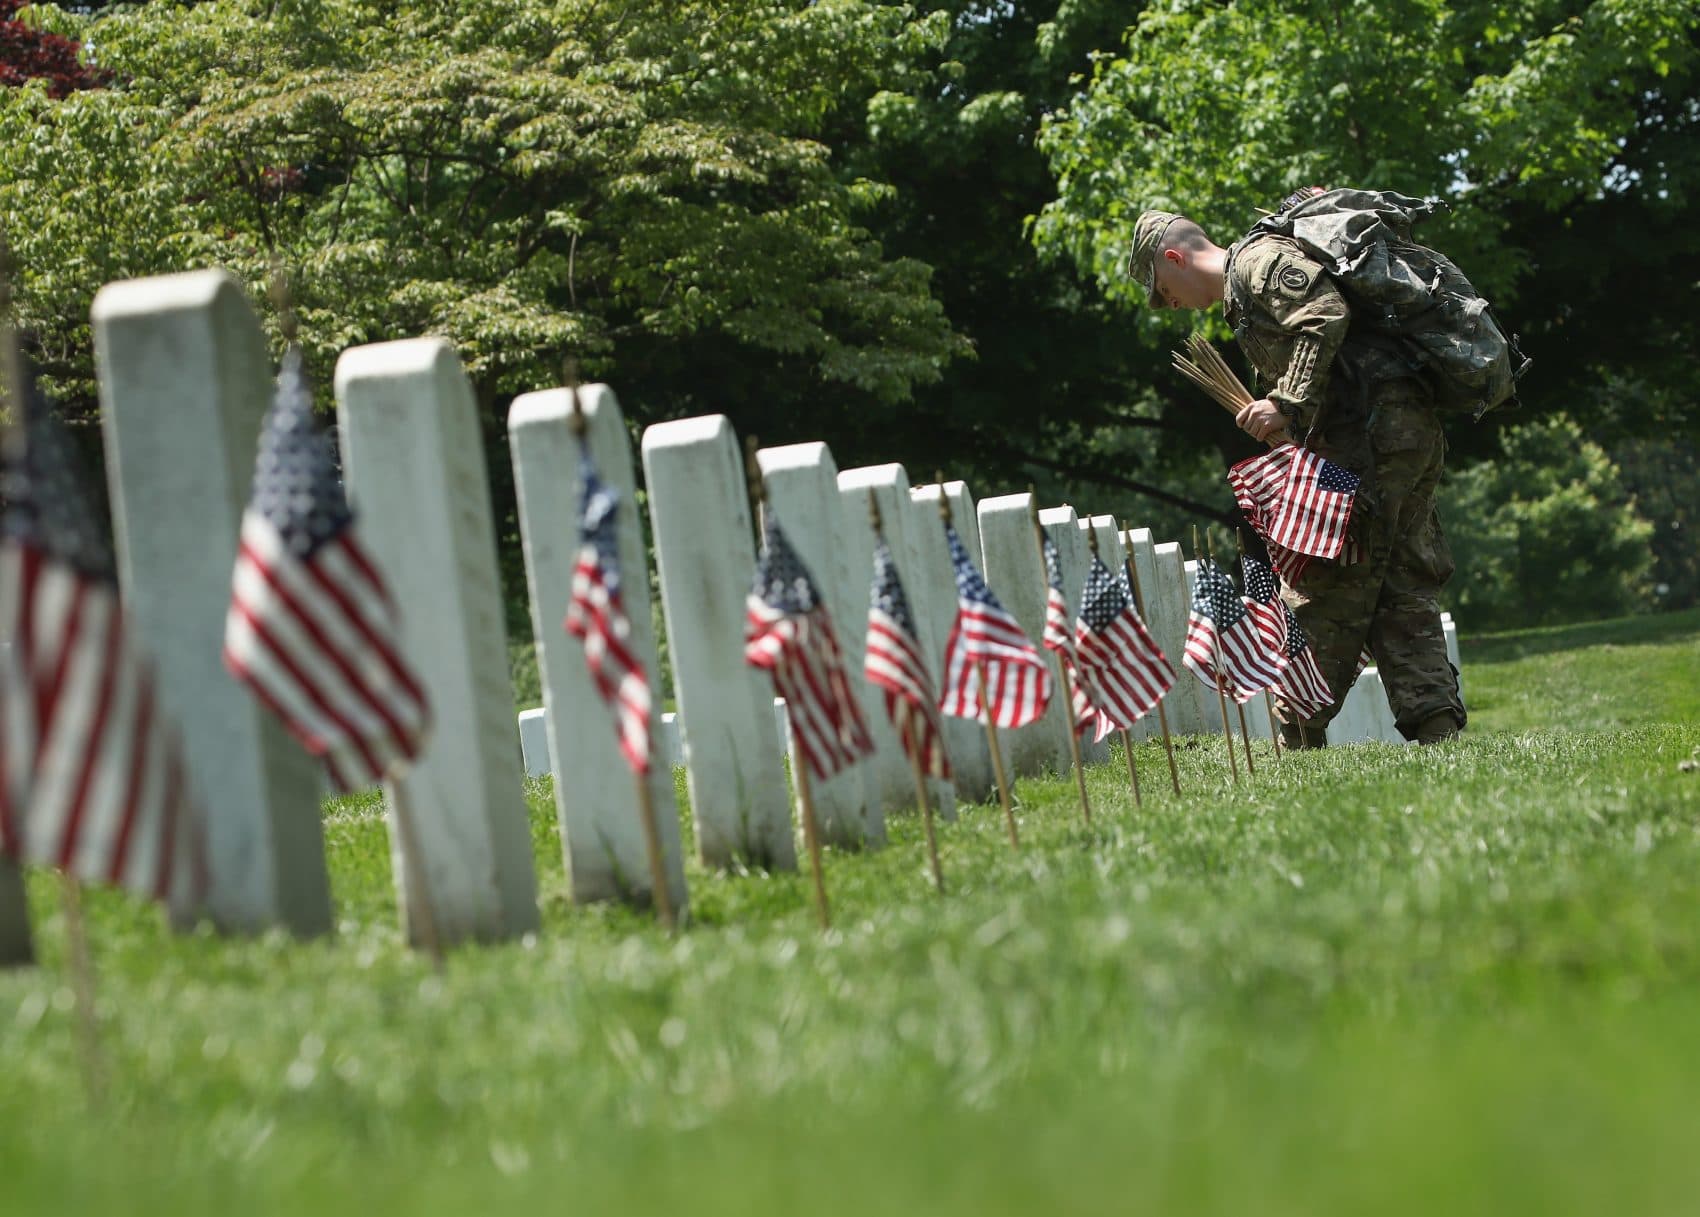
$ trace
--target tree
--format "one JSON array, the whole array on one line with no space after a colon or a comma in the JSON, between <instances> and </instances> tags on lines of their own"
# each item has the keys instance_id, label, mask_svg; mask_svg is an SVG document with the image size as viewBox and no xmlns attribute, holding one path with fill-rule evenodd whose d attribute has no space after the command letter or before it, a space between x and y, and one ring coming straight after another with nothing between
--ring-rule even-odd
<instances>
[{"instance_id":1,"label":"tree","mask_svg":"<svg viewBox=\"0 0 1700 1217\"><path fill-rule=\"evenodd\" d=\"M100 67L83 62L81 45L74 39L44 27L45 14L26 0L0 0L0 86L19 86L31 80L43 80L50 97L61 98L76 90L100 88L110 81L111 73Z\"/></svg>"},{"instance_id":2,"label":"tree","mask_svg":"<svg viewBox=\"0 0 1700 1217\"><path fill-rule=\"evenodd\" d=\"M1038 248L1093 275L1107 297L1128 302L1135 292L1121 271L1133 218L1146 206L1178 208L1230 240L1291 189L1311 182L1369 184L1457 199L1454 215L1426 227L1421 238L1453 255L1527 341L1537 365L1523 395L1535 413L1562 409L1611 371L1647 360L1650 373L1670 385L1694 359L1700 238L1686 218L1700 175L1695 148L1700 29L1695 0L1558 0L1513 4L1495 0L1182 1L1148 8L1128 31L1123 54L1100 59L1067 107L1048 120L1040 137L1058 186L1033 229ZM1700 413L1688 406L1678 418L1623 417L1624 433L1700 428ZM1491 451L1492 429L1456 428L1456 436L1475 452ZM1139 322L1149 341L1163 341L1174 325L1158 315Z\"/></svg>"}]
</instances>

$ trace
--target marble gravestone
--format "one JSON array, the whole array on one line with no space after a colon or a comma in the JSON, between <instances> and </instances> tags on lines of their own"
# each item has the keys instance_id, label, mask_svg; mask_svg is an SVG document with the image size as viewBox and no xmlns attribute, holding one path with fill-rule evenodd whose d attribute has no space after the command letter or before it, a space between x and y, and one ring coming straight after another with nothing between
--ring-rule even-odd
<instances>
[{"instance_id":1,"label":"marble gravestone","mask_svg":"<svg viewBox=\"0 0 1700 1217\"><path fill-rule=\"evenodd\" d=\"M708 866L729 867L740 861L769 869L795 870L797 863L785 769L774 731L773 690L770 678L744 659L746 600L754 579L755 549L743 456L729 419L715 414L649 426L642 438L642 454L676 697L682 723L687 782L700 859Z\"/></svg>"},{"instance_id":2,"label":"marble gravestone","mask_svg":"<svg viewBox=\"0 0 1700 1217\"><path fill-rule=\"evenodd\" d=\"M1051 676L1051 704L1042 718L1022 728L998 731L999 743L1011 777L1069 772L1066 714L1058 711L1062 689L1053 655L1041 645L1046 603L1046 582L1044 568L1031 517L1032 495L1024 492L980 501L977 514L985 560L983 572L989 587L1045 659Z\"/></svg>"},{"instance_id":3,"label":"marble gravestone","mask_svg":"<svg viewBox=\"0 0 1700 1217\"><path fill-rule=\"evenodd\" d=\"M575 903L618 899L645 906L655 899L638 780L621 752L613 712L603 700L587 668L583 643L563 629L579 547L579 517L583 485L580 442L572 431L573 391L560 388L519 395L509 407L508 430L533 631L544 700L540 724L545 748L527 747L528 757L541 751L545 770L554 773L553 793L569 887ZM671 908L682 916L687 901L675 791L668 754L657 745L661 682L650 604L649 578L629 438L615 394L604 384L592 384L578 389L588 450L598 476L620 499L614 518L621 601L630 624L627 649L645 673L651 693L649 721L653 761L643 780L655 818Z\"/></svg>"},{"instance_id":4,"label":"marble gravestone","mask_svg":"<svg viewBox=\"0 0 1700 1217\"><path fill-rule=\"evenodd\" d=\"M870 581L867 573L851 567L851 547L844 542L844 512L838 487L838 468L826 444L816 442L761 449L757 454L770 508L812 576L833 620L851 687L855 690L865 683L862 673L867 625ZM845 846L882 845L886 839L883 803L869 792L872 758L867 758L811 785L812 798L823 843ZM782 727L782 743L790 750L793 773L804 760ZM858 697L858 706L867 713L866 699Z\"/></svg>"},{"instance_id":5,"label":"marble gravestone","mask_svg":"<svg viewBox=\"0 0 1700 1217\"><path fill-rule=\"evenodd\" d=\"M339 430L351 504L359 516L361 531L398 607L400 643L426 688L433 717L432 734L415 766L385 784L395 875L411 941L422 945L421 900L428 899L438 942L493 941L533 932L539 924L528 812L517 765L505 631L486 472L472 389L448 340L420 338L355 347L340 356L335 377ZM410 831L417 854L411 857L405 833Z\"/></svg>"},{"instance_id":6,"label":"marble gravestone","mask_svg":"<svg viewBox=\"0 0 1700 1217\"><path fill-rule=\"evenodd\" d=\"M278 718L224 670L221 647L242 515L251 494L260 425L272 394L271 370L260 326L239 282L227 272L210 270L109 284L96 295L91 311L120 584L135 636L154 662L159 705L181 728L190 784L206 810L209 883L205 911L220 929L251 933L278 926L302 936L326 933L333 923L320 817L321 768L287 732Z\"/></svg>"}]
</instances>

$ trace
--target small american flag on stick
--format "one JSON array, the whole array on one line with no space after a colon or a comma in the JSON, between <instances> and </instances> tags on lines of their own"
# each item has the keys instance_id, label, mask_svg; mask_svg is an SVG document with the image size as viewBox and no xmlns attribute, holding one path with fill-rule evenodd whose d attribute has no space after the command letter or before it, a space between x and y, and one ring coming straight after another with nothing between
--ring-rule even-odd
<instances>
[{"instance_id":1,"label":"small american flag on stick","mask_svg":"<svg viewBox=\"0 0 1700 1217\"><path fill-rule=\"evenodd\" d=\"M985 722L980 703L982 666L986 675L986 699L993 725L1005 729L1022 727L1043 717L1052 693L1049 667L1014 618L997 599L975 567L953 525L944 524L954 569L959 608L946 648L944 686L940 708L945 715Z\"/></svg>"},{"instance_id":2,"label":"small american flag on stick","mask_svg":"<svg viewBox=\"0 0 1700 1217\"><path fill-rule=\"evenodd\" d=\"M20 404L0 459L0 633L11 642L0 654L0 850L22 861L54 866L81 880L117 884L186 912L197 905L207 889L203 820L191 797L177 732L158 701L151 672L127 627L118 592L114 558L78 474L72 443L20 370L14 401Z\"/></svg>"},{"instance_id":3,"label":"small american flag on stick","mask_svg":"<svg viewBox=\"0 0 1700 1217\"><path fill-rule=\"evenodd\" d=\"M292 345L284 356L275 398L262 424L252 498L243 516L223 653L227 668L276 714L310 753L320 758L338 790L357 789L389 778L419 755L431 721L426 696L399 645L396 609L377 568L359 541L327 437L316 425L299 349Z\"/></svg>"},{"instance_id":4,"label":"small american flag on stick","mask_svg":"<svg viewBox=\"0 0 1700 1217\"><path fill-rule=\"evenodd\" d=\"M1250 555L1241 555L1244 606L1270 651L1275 654L1280 655L1286 643L1288 611L1279 598L1279 592L1273 572L1267 565Z\"/></svg>"},{"instance_id":5,"label":"small american flag on stick","mask_svg":"<svg viewBox=\"0 0 1700 1217\"><path fill-rule=\"evenodd\" d=\"M648 773L652 762L651 695L643 667L630 645L631 625L623 606L615 524L620 496L596 474L587 442L581 437L581 502L579 524L580 547L573 572L571 600L562 626L569 635L582 640L587 668L598 693L613 712L620 752L635 774Z\"/></svg>"},{"instance_id":6,"label":"small american flag on stick","mask_svg":"<svg viewBox=\"0 0 1700 1217\"><path fill-rule=\"evenodd\" d=\"M849 682L832 619L808 571L782 532L771 506L763 506L763 546L747 603L745 656L748 663L769 672L778 694L785 699L792 731L813 775L823 780L874 750L872 741Z\"/></svg>"},{"instance_id":7,"label":"small american flag on stick","mask_svg":"<svg viewBox=\"0 0 1700 1217\"><path fill-rule=\"evenodd\" d=\"M1284 636L1281 650L1282 662L1280 676L1271 689L1302 717L1307 719L1335 700L1319 667L1307 636L1290 610L1283 604L1281 608L1284 614Z\"/></svg>"},{"instance_id":8,"label":"small american flag on stick","mask_svg":"<svg viewBox=\"0 0 1700 1217\"><path fill-rule=\"evenodd\" d=\"M1296 444L1287 444L1232 466L1227 477L1239 507L1268 545L1271 561L1287 582L1296 585L1312 558L1335 559L1347 564L1360 558L1347 535L1360 478L1355 474Z\"/></svg>"},{"instance_id":9,"label":"small american flag on stick","mask_svg":"<svg viewBox=\"0 0 1700 1217\"><path fill-rule=\"evenodd\" d=\"M1074 638L1072 622L1063 585L1059 553L1049 534L1040 533L1040 544L1047 575L1046 615L1042 641L1045 647L1058 654L1064 664L1072 662L1074 651Z\"/></svg>"},{"instance_id":10,"label":"small american flag on stick","mask_svg":"<svg viewBox=\"0 0 1700 1217\"><path fill-rule=\"evenodd\" d=\"M1217 655L1220 651L1220 674L1227 691L1242 704L1256 693L1279 680L1279 663L1264 642L1231 580L1211 558L1198 561L1193 602L1189 619L1183 662L1208 684L1215 686L1218 674Z\"/></svg>"},{"instance_id":11,"label":"small american flag on stick","mask_svg":"<svg viewBox=\"0 0 1700 1217\"><path fill-rule=\"evenodd\" d=\"M887 713L900 739L919 756L924 774L940 779L951 777L951 769L943 744L941 726L931 680L926 671L910 607L890 547L882 535L875 539L874 570L864 671L868 680L883 690Z\"/></svg>"},{"instance_id":12,"label":"small american flag on stick","mask_svg":"<svg viewBox=\"0 0 1700 1217\"><path fill-rule=\"evenodd\" d=\"M1075 639L1076 667L1079 683L1089 688L1088 698L1096 711L1098 741L1115 729L1126 730L1157 705L1176 680L1174 670L1137 615L1126 588L1125 568L1118 576L1095 554L1082 594L1082 606Z\"/></svg>"}]
</instances>

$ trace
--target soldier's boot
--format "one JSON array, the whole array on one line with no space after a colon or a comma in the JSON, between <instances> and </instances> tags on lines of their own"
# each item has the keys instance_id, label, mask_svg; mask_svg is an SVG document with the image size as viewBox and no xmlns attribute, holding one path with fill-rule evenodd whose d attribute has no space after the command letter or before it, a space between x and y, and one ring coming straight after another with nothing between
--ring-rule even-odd
<instances>
[{"instance_id":1,"label":"soldier's boot","mask_svg":"<svg viewBox=\"0 0 1700 1217\"><path fill-rule=\"evenodd\" d=\"M1308 725L1301 731L1298 723L1282 722L1280 728L1283 744L1287 749L1312 749L1325 748L1327 744L1325 727L1314 725Z\"/></svg>"},{"instance_id":2,"label":"soldier's boot","mask_svg":"<svg viewBox=\"0 0 1700 1217\"><path fill-rule=\"evenodd\" d=\"M1441 711L1430 715L1418 725L1415 737L1416 742L1423 745L1439 743L1456 738L1460 735L1461 729L1456 716L1450 711Z\"/></svg>"}]
</instances>

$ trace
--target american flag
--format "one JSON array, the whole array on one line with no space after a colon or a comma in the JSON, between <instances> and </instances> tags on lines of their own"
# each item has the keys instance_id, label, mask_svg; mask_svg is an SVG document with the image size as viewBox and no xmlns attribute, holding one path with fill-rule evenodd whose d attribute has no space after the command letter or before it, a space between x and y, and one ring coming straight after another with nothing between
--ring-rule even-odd
<instances>
[{"instance_id":1,"label":"american flag","mask_svg":"<svg viewBox=\"0 0 1700 1217\"><path fill-rule=\"evenodd\" d=\"M54 866L83 880L121 885L186 913L197 906L207 886L203 817L191 797L180 741L156 694L152 672L127 628L118 593L114 558L80 478L71 441L26 380L13 400L22 403L0 460L0 636L10 640L0 651L0 851L21 861Z\"/></svg>"},{"instance_id":2,"label":"american flag","mask_svg":"<svg viewBox=\"0 0 1700 1217\"><path fill-rule=\"evenodd\" d=\"M642 664L630 648L631 625L623 606L615 521L620 504L617 492L597 476L587 443L581 440L581 497L579 526L580 546L573 573L571 598L562 628L583 643L586 665L597 691L614 715L619 749L633 773L646 774L652 765L651 694Z\"/></svg>"},{"instance_id":3,"label":"american flag","mask_svg":"<svg viewBox=\"0 0 1700 1217\"><path fill-rule=\"evenodd\" d=\"M1047 576L1046 616L1042 639L1044 646L1059 655L1065 664L1073 660L1074 642L1071 618L1064 589L1058 550L1049 535L1040 533L1041 548Z\"/></svg>"},{"instance_id":4,"label":"american flag","mask_svg":"<svg viewBox=\"0 0 1700 1217\"><path fill-rule=\"evenodd\" d=\"M1096 710L1096 739L1102 740L1112 729L1127 729L1156 706L1175 681L1175 672L1139 618L1126 591L1125 567L1118 577L1095 555L1082 592L1082 608L1076 632L1076 665L1079 684L1088 688L1088 699Z\"/></svg>"},{"instance_id":5,"label":"american flag","mask_svg":"<svg viewBox=\"0 0 1700 1217\"><path fill-rule=\"evenodd\" d=\"M747 606L745 655L748 663L769 672L778 695L784 698L793 734L812 772L822 780L873 751L873 745L849 681L831 618L804 564L785 537L770 506L763 508L763 545Z\"/></svg>"},{"instance_id":6,"label":"american flag","mask_svg":"<svg viewBox=\"0 0 1700 1217\"><path fill-rule=\"evenodd\" d=\"M321 759L333 784L344 792L385 780L418 756L430 725L427 697L399 647L396 608L376 567L360 543L327 436L316 425L299 349L291 346L284 357L273 402L262 423L252 496L242 521L224 644L224 663L283 723L311 754Z\"/></svg>"},{"instance_id":7,"label":"american flag","mask_svg":"<svg viewBox=\"0 0 1700 1217\"><path fill-rule=\"evenodd\" d=\"M921 760L924 773L937 778L950 778L951 770L943 743L940 721L931 683L924 664L912 614L893 556L883 536L878 536L874 548L874 570L864 671L868 680L883 690L887 713L901 740Z\"/></svg>"},{"instance_id":8,"label":"american flag","mask_svg":"<svg viewBox=\"0 0 1700 1217\"><path fill-rule=\"evenodd\" d=\"M1208 684L1216 685L1218 647L1221 661L1220 672L1224 688L1239 702L1246 702L1257 692L1274 684L1279 678L1278 660L1268 649L1229 577L1210 558L1198 562L1194 595L1185 644L1184 663Z\"/></svg>"},{"instance_id":9,"label":"american flag","mask_svg":"<svg viewBox=\"0 0 1700 1217\"><path fill-rule=\"evenodd\" d=\"M1275 577L1267 565L1250 555L1242 555L1241 562L1245 609L1251 616L1268 649L1279 656L1285 646L1288 611L1280 599Z\"/></svg>"},{"instance_id":10,"label":"american flag","mask_svg":"<svg viewBox=\"0 0 1700 1217\"><path fill-rule=\"evenodd\" d=\"M997 600L974 565L953 526L947 523L945 527L954 569L959 609L946 647L944 685L939 709L948 716L985 721L980 706L980 665L984 666L987 681L986 698L993 724L1006 729L1025 726L1042 718L1051 697L1050 667L1010 613Z\"/></svg>"},{"instance_id":11,"label":"american flag","mask_svg":"<svg viewBox=\"0 0 1700 1217\"><path fill-rule=\"evenodd\" d=\"M1348 528L1360 477L1297 444L1287 444L1232 466L1227 477L1240 509L1268 544L1271 562L1289 584L1296 584L1313 557L1336 559L1345 565L1361 559L1356 546L1348 542Z\"/></svg>"},{"instance_id":12,"label":"american flag","mask_svg":"<svg viewBox=\"0 0 1700 1217\"><path fill-rule=\"evenodd\" d=\"M1290 610L1282 603L1284 637L1281 650L1282 661L1280 678L1270 688L1303 718L1309 718L1335 700L1319 667L1307 636Z\"/></svg>"}]
</instances>

